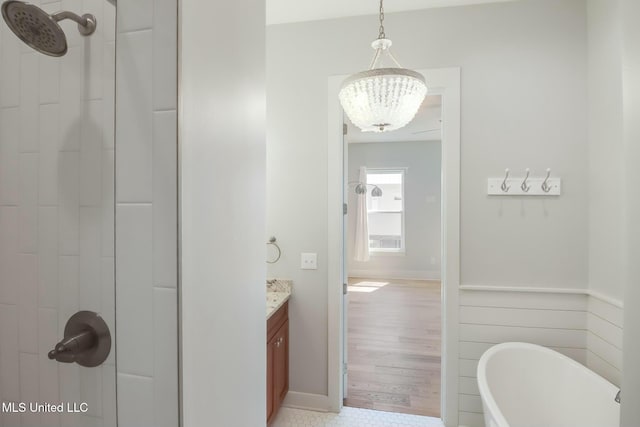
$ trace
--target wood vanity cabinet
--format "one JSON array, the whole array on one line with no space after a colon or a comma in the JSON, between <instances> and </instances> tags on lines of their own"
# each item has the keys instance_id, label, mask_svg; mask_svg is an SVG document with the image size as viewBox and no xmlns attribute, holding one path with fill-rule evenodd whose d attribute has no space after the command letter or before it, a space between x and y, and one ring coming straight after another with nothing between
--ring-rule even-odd
<instances>
[{"instance_id":1,"label":"wood vanity cabinet","mask_svg":"<svg viewBox=\"0 0 640 427\"><path fill-rule=\"evenodd\" d=\"M289 332L288 309L288 301L281 308L268 319L267 324L267 406L266 410L267 416L267 424L271 423L275 417L289 389Z\"/></svg>"}]
</instances>

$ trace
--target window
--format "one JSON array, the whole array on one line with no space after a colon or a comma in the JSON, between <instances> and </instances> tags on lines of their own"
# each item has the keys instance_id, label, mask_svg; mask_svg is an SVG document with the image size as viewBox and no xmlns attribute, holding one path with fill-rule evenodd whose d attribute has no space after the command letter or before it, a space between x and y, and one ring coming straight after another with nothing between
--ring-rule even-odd
<instances>
[{"instance_id":1,"label":"window","mask_svg":"<svg viewBox=\"0 0 640 427\"><path fill-rule=\"evenodd\" d=\"M369 184L367 194L369 241L369 247L371 252L404 252L404 170L394 169L381 169L373 170L369 169L367 173L367 184ZM382 196L376 198L372 194L372 186L377 186L382 192Z\"/></svg>"}]
</instances>

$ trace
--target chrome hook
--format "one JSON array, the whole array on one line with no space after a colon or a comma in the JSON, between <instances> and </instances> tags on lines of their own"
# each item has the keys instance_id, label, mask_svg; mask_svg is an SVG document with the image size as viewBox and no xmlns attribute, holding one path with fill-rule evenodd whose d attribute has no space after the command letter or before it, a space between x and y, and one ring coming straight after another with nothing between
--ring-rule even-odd
<instances>
[{"instance_id":1,"label":"chrome hook","mask_svg":"<svg viewBox=\"0 0 640 427\"><path fill-rule=\"evenodd\" d=\"M510 188L511 187L507 185L507 181L509 177L509 168L505 169L505 177L501 185L501 190L506 193L507 192L508 192Z\"/></svg>"},{"instance_id":2,"label":"chrome hook","mask_svg":"<svg viewBox=\"0 0 640 427\"><path fill-rule=\"evenodd\" d=\"M549 167L546 172L548 172L547 173L546 177L541 186L542 190L546 193L550 192L552 188L548 183L548 181L550 177L551 170Z\"/></svg>"},{"instance_id":3,"label":"chrome hook","mask_svg":"<svg viewBox=\"0 0 640 427\"><path fill-rule=\"evenodd\" d=\"M521 185L521 187L522 191L526 193L527 192L531 189L531 186L526 184L530 174L530 170L528 167L526 170L526 175Z\"/></svg>"}]
</instances>

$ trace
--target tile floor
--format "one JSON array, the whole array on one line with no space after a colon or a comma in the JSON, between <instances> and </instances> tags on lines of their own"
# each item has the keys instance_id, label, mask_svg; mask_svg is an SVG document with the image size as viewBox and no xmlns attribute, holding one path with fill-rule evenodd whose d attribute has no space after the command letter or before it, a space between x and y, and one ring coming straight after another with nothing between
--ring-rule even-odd
<instances>
[{"instance_id":1,"label":"tile floor","mask_svg":"<svg viewBox=\"0 0 640 427\"><path fill-rule=\"evenodd\" d=\"M442 421L438 418L387 412L356 408L344 407L341 414L316 412L289 408L281 408L272 426L273 427L370 427L444 427Z\"/></svg>"}]
</instances>

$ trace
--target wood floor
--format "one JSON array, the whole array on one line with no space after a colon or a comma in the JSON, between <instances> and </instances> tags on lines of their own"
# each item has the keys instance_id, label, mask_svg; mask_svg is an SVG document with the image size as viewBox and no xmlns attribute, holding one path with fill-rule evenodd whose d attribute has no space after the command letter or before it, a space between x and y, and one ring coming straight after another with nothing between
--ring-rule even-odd
<instances>
[{"instance_id":1,"label":"wood floor","mask_svg":"<svg viewBox=\"0 0 640 427\"><path fill-rule=\"evenodd\" d=\"M346 406L436 417L440 417L441 351L441 298L440 281L409 281L349 278L348 330L348 385Z\"/></svg>"}]
</instances>

